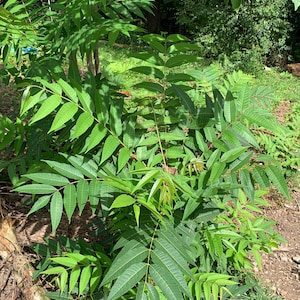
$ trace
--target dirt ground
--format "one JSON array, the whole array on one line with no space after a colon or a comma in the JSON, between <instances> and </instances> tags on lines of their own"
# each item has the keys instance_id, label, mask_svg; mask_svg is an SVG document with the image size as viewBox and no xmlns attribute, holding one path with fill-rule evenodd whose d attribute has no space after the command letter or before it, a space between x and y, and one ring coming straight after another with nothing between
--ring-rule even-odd
<instances>
[{"instance_id":1,"label":"dirt ground","mask_svg":"<svg viewBox=\"0 0 300 300\"><path fill-rule=\"evenodd\" d=\"M28 249L28 245L32 243L42 242L44 237L51 235L50 221L48 212L44 211L40 212L36 215L26 216L28 210L21 205L26 200L24 196L15 194L10 192L11 187L8 181L0 181L0 236L0 280L0 300L36 300L45 299L40 295L45 291L41 287L43 284L37 281L32 282L31 277L33 270L31 266L32 255ZM277 193L271 193L268 199L271 204L269 208L264 209L264 213L267 217L276 221L276 229L288 243L280 245L279 249L275 249L273 254L263 254L263 269L259 270L254 266L254 270L261 280L268 287L273 290L275 294L286 300L296 300L300 298L300 178L300 174L298 179L291 187L292 202L287 201L280 198ZM69 225L65 222L63 229L60 233L67 234L70 236L85 236L79 232L81 225L84 230L83 232L88 233L84 227L84 223L80 224L81 220L85 220L86 224L89 216L87 211L83 218L79 218ZM16 96L0 86L0 113L11 114L13 111L10 101L4 101L13 98ZM275 113L280 121L284 121L285 116L289 110L288 101L284 101L276 110ZM7 94L7 98L2 96Z\"/></svg>"}]
</instances>

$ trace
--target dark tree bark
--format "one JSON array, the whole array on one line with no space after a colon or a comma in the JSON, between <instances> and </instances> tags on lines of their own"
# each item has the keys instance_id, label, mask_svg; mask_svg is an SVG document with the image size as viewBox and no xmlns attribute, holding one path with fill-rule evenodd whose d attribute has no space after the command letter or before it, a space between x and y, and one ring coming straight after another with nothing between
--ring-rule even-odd
<instances>
[{"instance_id":1,"label":"dark tree bark","mask_svg":"<svg viewBox=\"0 0 300 300\"><path fill-rule=\"evenodd\" d=\"M147 30L151 33L160 33L161 27L161 12L162 0L155 0L153 8L153 14L149 13L148 12L146 16L147 22Z\"/></svg>"}]
</instances>

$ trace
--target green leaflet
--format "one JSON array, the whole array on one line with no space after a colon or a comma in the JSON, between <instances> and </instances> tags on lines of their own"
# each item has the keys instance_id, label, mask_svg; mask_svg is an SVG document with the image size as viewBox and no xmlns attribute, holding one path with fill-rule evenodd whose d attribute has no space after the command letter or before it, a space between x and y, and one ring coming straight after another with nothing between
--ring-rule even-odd
<instances>
[{"instance_id":1,"label":"green leaflet","mask_svg":"<svg viewBox=\"0 0 300 300\"><path fill-rule=\"evenodd\" d=\"M83 112L78 118L75 125L75 129L71 136L72 139L75 139L79 137L85 133L91 126L94 122L94 120L93 115L92 115L88 112Z\"/></svg>"},{"instance_id":2,"label":"green leaflet","mask_svg":"<svg viewBox=\"0 0 300 300\"><path fill-rule=\"evenodd\" d=\"M126 148L122 148L119 152L118 159L118 171L119 173L128 162L131 156L131 151Z\"/></svg>"},{"instance_id":3,"label":"green leaflet","mask_svg":"<svg viewBox=\"0 0 300 300\"><path fill-rule=\"evenodd\" d=\"M106 274L101 284L101 286L102 286L108 283L117 278L132 266L132 265L142 263L146 258L148 253L148 249L142 245L140 244L134 248L130 249L127 248L129 247L124 247L118 255L114 260L110 268Z\"/></svg>"},{"instance_id":4,"label":"green leaflet","mask_svg":"<svg viewBox=\"0 0 300 300\"><path fill-rule=\"evenodd\" d=\"M92 272L90 280L90 287L89 292L92 294L99 285L102 278L102 267L101 269L100 265L98 265L92 269Z\"/></svg>"},{"instance_id":5,"label":"green leaflet","mask_svg":"<svg viewBox=\"0 0 300 300\"><path fill-rule=\"evenodd\" d=\"M149 269L149 273L152 279L156 285L160 288L164 295L167 299L175 299L177 300L184 299L182 294L176 283L173 278L169 272L166 272L165 268L164 268L158 264L152 264Z\"/></svg>"},{"instance_id":6,"label":"green leaflet","mask_svg":"<svg viewBox=\"0 0 300 300\"><path fill-rule=\"evenodd\" d=\"M81 268L77 265L76 266L72 268L72 270L70 274L69 285L69 292L71 292L74 288L77 283L81 272Z\"/></svg>"},{"instance_id":7,"label":"green leaflet","mask_svg":"<svg viewBox=\"0 0 300 300\"><path fill-rule=\"evenodd\" d=\"M172 83L172 88L175 94L179 99L182 105L187 109L190 114L194 114L196 113L196 109L192 100L188 95L180 86L173 84Z\"/></svg>"},{"instance_id":8,"label":"green leaflet","mask_svg":"<svg viewBox=\"0 0 300 300\"><path fill-rule=\"evenodd\" d=\"M86 147L85 153L89 152L92 149L98 145L103 140L107 133L107 129L101 124L96 124L93 128L92 132L91 133L87 139L85 149Z\"/></svg>"},{"instance_id":9,"label":"green leaflet","mask_svg":"<svg viewBox=\"0 0 300 300\"><path fill-rule=\"evenodd\" d=\"M108 296L108 300L114 300L118 299L123 295L130 289L140 281L143 276L145 276L147 268L147 264L145 263L139 262L141 263L136 263L131 265L125 272L120 275L112 287Z\"/></svg>"},{"instance_id":10,"label":"green leaflet","mask_svg":"<svg viewBox=\"0 0 300 300\"><path fill-rule=\"evenodd\" d=\"M181 272L186 275L190 278L192 279L194 278L193 274L190 270L186 260L169 242L162 238L159 238L155 240L155 247L165 254L169 254L169 258L172 260L172 264L178 268L179 268L180 272Z\"/></svg>"},{"instance_id":11,"label":"green leaflet","mask_svg":"<svg viewBox=\"0 0 300 300\"><path fill-rule=\"evenodd\" d=\"M266 174L265 169L259 166L256 166L253 170L252 174L256 182L259 184L260 188L265 189L267 189L270 185L270 183Z\"/></svg>"},{"instance_id":12,"label":"green leaflet","mask_svg":"<svg viewBox=\"0 0 300 300\"><path fill-rule=\"evenodd\" d=\"M84 181L83 179L79 181L77 185L77 199L79 211L79 214L80 216L87 202L87 200L89 196L89 184L85 179Z\"/></svg>"},{"instance_id":13,"label":"green leaflet","mask_svg":"<svg viewBox=\"0 0 300 300\"><path fill-rule=\"evenodd\" d=\"M55 257L50 259L52 260L50 261L53 261L66 267L68 267L72 268L76 266L77 264L77 262L73 259L69 257Z\"/></svg>"},{"instance_id":14,"label":"green leaflet","mask_svg":"<svg viewBox=\"0 0 300 300\"><path fill-rule=\"evenodd\" d=\"M80 173L77 169L70 165L69 164L57 162L58 161L42 160L45 162L52 168L57 172L62 175L67 177L68 178L77 180L79 179L83 179L84 177L81 172Z\"/></svg>"},{"instance_id":15,"label":"green leaflet","mask_svg":"<svg viewBox=\"0 0 300 300\"><path fill-rule=\"evenodd\" d=\"M70 100L75 103L78 103L78 100L76 92L67 82L60 78L57 81L58 85L59 84L63 91Z\"/></svg>"},{"instance_id":16,"label":"green leaflet","mask_svg":"<svg viewBox=\"0 0 300 300\"><path fill-rule=\"evenodd\" d=\"M51 199L50 208L50 212L52 228L52 229L53 234L56 230L60 222L62 216L63 208L63 202L62 195L58 191L54 193Z\"/></svg>"},{"instance_id":17,"label":"green leaflet","mask_svg":"<svg viewBox=\"0 0 300 300\"><path fill-rule=\"evenodd\" d=\"M130 71L136 72L142 74L149 75L147 76L152 76L159 79L163 79L164 75L162 71L159 69L154 67L146 66L142 66L138 67L135 67L130 69Z\"/></svg>"},{"instance_id":18,"label":"green leaflet","mask_svg":"<svg viewBox=\"0 0 300 300\"><path fill-rule=\"evenodd\" d=\"M148 183L160 173L160 171L158 170L149 170L151 171L147 172L145 176L143 177L142 178L134 188L132 191L132 195L133 194L138 190L141 189L144 185Z\"/></svg>"},{"instance_id":19,"label":"green leaflet","mask_svg":"<svg viewBox=\"0 0 300 300\"><path fill-rule=\"evenodd\" d=\"M30 93L29 86L24 92L22 99L21 107L20 109L20 113L21 117L23 115L33 107L40 101L41 97L44 93L46 91L42 90L40 91L34 95L31 96Z\"/></svg>"},{"instance_id":20,"label":"green leaflet","mask_svg":"<svg viewBox=\"0 0 300 300\"><path fill-rule=\"evenodd\" d=\"M281 193L288 199L291 199L291 197L289 193L288 188L286 181L284 177L281 173L280 169L274 166L269 166L265 168L265 171L267 175L270 180L278 190Z\"/></svg>"},{"instance_id":21,"label":"green leaflet","mask_svg":"<svg viewBox=\"0 0 300 300\"><path fill-rule=\"evenodd\" d=\"M90 266L89 265L84 267L83 268L81 272L79 283L79 295L83 294L83 293L85 289L89 283L91 276L92 271Z\"/></svg>"},{"instance_id":22,"label":"green leaflet","mask_svg":"<svg viewBox=\"0 0 300 300\"><path fill-rule=\"evenodd\" d=\"M230 123L230 122L234 122L236 120L237 112L235 104L235 100L231 92L229 91L228 91L225 98L224 105L224 116L226 121Z\"/></svg>"},{"instance_id":23,"label":"green leaflet","mask_svg":"<svg viewBox=\"0 0 300 300\"><path fill-rule=\"evenodd\" d=\"M187 296L191 297L190 293L187 286L186 282L180 269L177 264L174 264L174 260L170 258L171 257L164 252L160 250L157 250L152 252L151 259L153 260L154 264L158 265L164 269L164 274L168 273L172 278L172 282L176 282L175 283L182 293L186 294Z\"/></svg>"},{"instance_id":24,"label":"green leaflet","mask_svg":"<svg viewBox=\"0 0 300 300\"><path fill-rule=\"evenodd\" d=\"M172 57L167 60L165 64L167 66L165 67L171 68L180 66L184 64L198 61L198 57L193 55L183 54L179 54L177 55Z\"/></svg>"},{"instance_id":25,"label":"green leaflet","mask_svg":"<svg viewBox=\"0 0 300 300\"><path fill-rule=\"evenodd\" d=\"M67 185L66 185L63 192L64 194L64 207L69 223L71 223L71 218L75 210L76 205L77 193L75 186L73 184L69 184Z\"/></svg>"},{"instance_id":26,"label":"green leaflet","mask_svg":"<svg viewBox=\"0 0 300 300\"><path fill-rule=\"evenodd\" d=\"M31 214L46 206L49 202L51 198L51 195L46 195L48 196L43 196L38 199L33 205L28 213L29 216Z\"/></svg>"},{"instance_id":27,"label":"green leaflet","mask_svg":"<svg viewBox=\"0 0 300 300\"><path fill-rule=\"evenodd\" d=\"M101 164L105 161L110 157L112 156L115 151L118 147L120 143L118 139L115 137L111 135L109 135L105 141L103 146L101 160L100 164Z\"/></svg>"},{"instance_id":28,"label":"green leaflet","mask_svg":"<svg viewBox=\"0 0 300 300\"><path fill-rule=\"evenodd\" d=\"M101 182L96 178L92 180L89 185L89 198L90 204L93 214L95 213L101 196L102 182Z\"/></svg>"},{"instance_id":29,"label":"green leaflet","mask_svg":"<svg viewBox=\"0 0 300 300\"><path fill-rule=\"evenodd\" d=\"M121 194L114 200L110 208L111 209L115 208L119 208L129 206L135 203L137 201L132 197L130 196L125 194Z\"/></svg>"},{"instance_id":30,"label":"green leaflet","mask_svg":"<svg viewBox=\"0 0 300 300\"><path fill-rule=\"evenodd\" d=\"M64 186L68 184L69 184L69 180L65 177L61 175L52 173L30 173L32 174L28 174L21 176L24 177L25 177L34 181L34 182L46 184L54 186Z\"/></svg>"},{"instance_id":31,"label":"green leaflet","mask_svg":"<svg viewBox=\"0 0 300 300\"><path fill-rule=\"evenodd\" d=\"M231 162L235 160L245 152L248 148L249 147L236 147L226 152L221 156L220 161L221 162Z\"/></svg>"},{"instance_id":32,"label":"green leaflet","mask_svg":"<svg viewBox=\"0 0 300 300\"><path fill-rule=\"evenodd\" d=\"M137 88L142 88L147 90L151 92L162 93L164 92L164 89L162 85L154 82L140 82L142 83L135 84L134 87Z\"/></svg>"},{"instance_id":33,"label":"green leaflet","mask_svg":"<svg viewBox=\"0 0 300 300\"><path fill-rule=\"evenodd\" d=\"M39 109L34 115L29 124L32 124L46 117L50 114L60 105L61 101L62 100L60 95L55 94L53 95L52 95L46 99L44 101Z\"/></svg>"},{"instance_id":34,"label":"green leaflet","mask_svg":"<svg viewBox=\"0 0 300 300\"><path fill-rule=\"evenodd\" d=\"M74 103L73 102L69 102L64 104L63 105L59 110L56 115L54 119L50 129L49 128L49 133L53 131L55 131L61 128L66 123L71 120L77 111L78 110L78 106Z\"/></svg>"},{"instance_id":35,"label":"green leaflet","mask_svg":"<svg viewBox=\"0 0 300 300\"><path fill-rule=\"evenodd\" d=\"M272 115L268 113L268 114L262 112L259 110L249 109L245 111L244 111L242 116L251 124L255 124L267 129L271 130L273 132L277 132L279 128L279 125L276 119Z\"/></svg>"},{"instance_id":36,"label":"green leaflet","mask_svg":"<svg viewBox=\"0 0 300 300\"><path fill-rule=\"evenodd\" d=\"M214 181L218 180L222 175L225 169L226 165L226 163L224 162L215 162L212 167L211 172L209 179L211 183L214 183Z\"/></svg>"},{"instance_id":37,"label":"green leaflet","mask_svg":"<svg viewBox=\"0 0 300 300\"><path fill-rule=\"evenodd\" d=\"M109 118L110 126L111 130L117 135L115 136L119 136L121 135L123 131L122 115L123 111L124 99L123 97L120 99L115 100L110 107L110 120Z\"/></svg>"},{"instance_id":38,"label":"green leaflet","mask_svg":"<svg viewBox=\"0 0 300 300\"><path fill-rule=\"evenodd\" d=\"M65 157L72 165L84 175L89 178L96 178L97 176L98 167L95 161L86 159L85 157L80 155L70 156L63 153L61 155Z\"/></svg>"},{"instance_id":39,"label":"green leaflet","mask_svg":"<svg viewBox=\"0 0 300 300\"><path fill-rule=\"evenodd\" d=\"M14 191L31 194L51 194L57 191L57 189L51 185L45 184L26 184L28 185L23 185L14 189Z\"/></svg>"}]
</instances>

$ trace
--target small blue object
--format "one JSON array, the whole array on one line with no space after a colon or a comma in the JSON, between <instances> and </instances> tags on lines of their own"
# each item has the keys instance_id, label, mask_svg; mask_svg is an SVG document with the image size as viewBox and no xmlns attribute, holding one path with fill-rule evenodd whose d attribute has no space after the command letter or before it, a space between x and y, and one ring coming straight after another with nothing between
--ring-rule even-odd
<instances>
[{"instance_id":1,"label":"small blue object","mask_svg":"<svg viewBox=\"0 0 300 300\"><path fill-rule=\"evenodd\" d=\"M22 54L36 54L38 53L38 49L37 48L29 47L25 47L27 48L22 48Z\"/></svg>"}]
</instances>

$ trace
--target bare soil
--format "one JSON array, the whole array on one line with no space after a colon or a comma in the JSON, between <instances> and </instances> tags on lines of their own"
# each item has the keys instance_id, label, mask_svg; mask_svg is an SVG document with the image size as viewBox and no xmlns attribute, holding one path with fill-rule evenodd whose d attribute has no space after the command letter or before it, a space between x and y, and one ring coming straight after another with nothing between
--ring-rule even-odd
<instances>
[{"instance_id":1,"label":"bare soil","mask_svg":"<svg viewBox=\"0 0 300 300\"><path fill-rule=\"evenodd\" d=\"M31 277L33 270L32 264L33 258L28 246L33 243L41 243L45 237L51 236L51 224L48 211L42 210L38 214L27 217L28 209L22 205L27 197L10 192L11 188L9 182L0 181L0 300L41 300L45 285L38 281L32 281ZM276 229L287 242L280 245L279 249L275 249L273 254L263 254L263 270L254 267L255 272L266 286L273 290L275 294L287 300L295 300L300 299L300 182L300 176L291 186L292 202L284 200L276 192L269 194L268 199L271 204L269 208L264 209L264 213L267 217L276 221ZM73 237L79 236L87 240L89 231L86 225L92 217L88 208L82 217L76 217L70 225L65 218L59 233ZM11 115L14 111L12 100L16 98L16 93L9 88L0 85L0 114ZM277 108L275 112L280 122L284 122L286 114L290 112L290 101L284 101Z\"/></svg>"}]
</instances>

